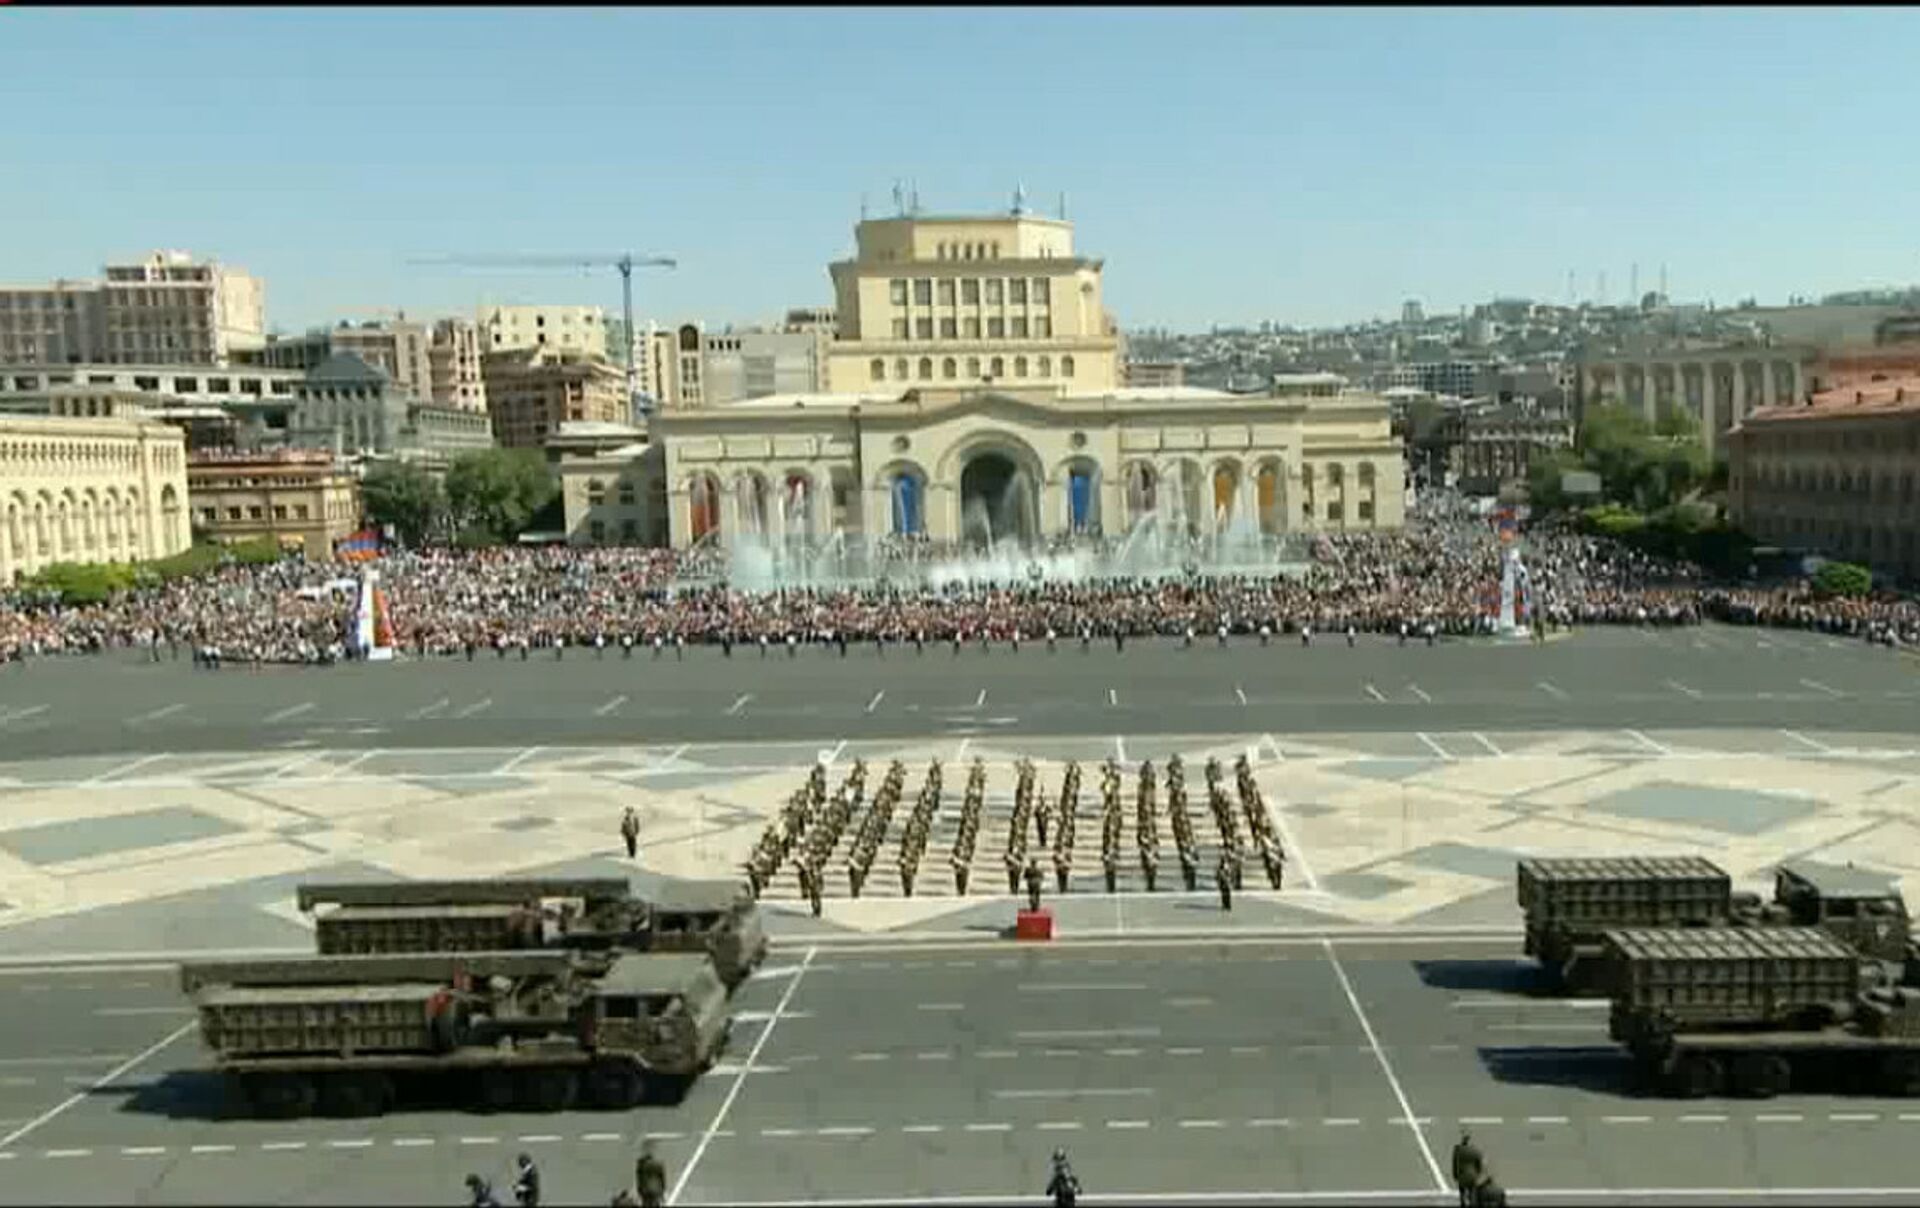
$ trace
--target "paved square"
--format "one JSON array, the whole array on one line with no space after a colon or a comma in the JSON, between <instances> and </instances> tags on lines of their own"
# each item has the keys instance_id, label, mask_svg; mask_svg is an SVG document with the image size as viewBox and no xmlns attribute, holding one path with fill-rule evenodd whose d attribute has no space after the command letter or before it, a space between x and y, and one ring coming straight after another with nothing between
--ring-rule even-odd
<instances>
[{"instance_id":1,"label":"paved square","mask_svg":"<svg viewBox=\"0 0 1920 1208\"><path fill-rule=\"evenodd\" d=\"M1755 836L1815 814L1819 807L1815 801L1761 792L1728 789L1710 785L1655 781L1595 798L1592 807L1616 815L1721 831L1731 835Z\"/></svg>"},{"instance_id":2,"label":"paved square","mask_svg":"<svg viewBox=\"0 0 1920 1208\"><path fill-rule=\"evenodd\" d=\"M237 833L243 828L190 807L173 806L0 831L0 848L35 865L57 865L111 854L139 851Z\"/></svg>"}]
</instances>

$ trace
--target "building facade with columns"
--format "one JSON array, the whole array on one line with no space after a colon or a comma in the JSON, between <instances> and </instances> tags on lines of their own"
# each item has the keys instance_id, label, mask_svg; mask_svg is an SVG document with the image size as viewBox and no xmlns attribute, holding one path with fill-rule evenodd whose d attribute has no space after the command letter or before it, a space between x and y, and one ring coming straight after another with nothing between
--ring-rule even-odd
<instances>
[{"instance_id":1,"label":"building facade with columns","mask_svg":"<svg viewBox=\"0 0 1920 1208\"><path fill-rule=\"evenodd\" d=\"M1729 511L1733 524L1762 541L1859 562L1908 582L1920 581L1920 375L1862 383L1814 395L1808 402L1755 412L1730 434Z\"/></svg>"},{"instance_id":2,"label":"building facade with columns","mask_svg":"<svg viewBox=\"0 0 1920 1208\"><path fill-rule=\"evenodd\" d=\"M182 552L191 545L184 433L178 427L142 419L40 417L0 417L0 585L9 585L56 562L129 562L155 559Z\"/></svg>"},{"instance_id":3,"label":"building facade with columns","mask_svg":"<svg viewBox=\"0 0 1920 1208\"><path fill-rule=\"evenodd\" d=\"M1804 399L1817 385L1822 363L1821 350L1811 346L1752 346L1665 352L1640 356L1581 359L1576 378L1577 405L1583 415L1585 408L1612 403L1635 407L1651 421L1667 406L1679 407L1699 421L1706 450L1715 457L1726 452L1726 434L1754 411Z\"/></svg>"},{"instance_id":4,"label":"building facade with columns","mask_svg":"<svg viewBox=\"0 0 1920 1208\"><path fill-rule=\"evenodd\" d=\"M1235 395L1191 388L1070 393L1063 387L976 386L853 395L784 396L727 406L656 414L650 432L662 448L669 537L676 548L750 535L775 542L797 531L817 542L838 532L871 537L911 535L938 542L979 539L983 521L996 537L1035 541L1073 533L1121 535L1146 514L1179 523L1196 535L1212 534L1239 514L1265 534L1398 528L1404 519L1404 473L1400 442L1391 434L1385 400L1369 395Z\"/></svg>"}]
</instances>

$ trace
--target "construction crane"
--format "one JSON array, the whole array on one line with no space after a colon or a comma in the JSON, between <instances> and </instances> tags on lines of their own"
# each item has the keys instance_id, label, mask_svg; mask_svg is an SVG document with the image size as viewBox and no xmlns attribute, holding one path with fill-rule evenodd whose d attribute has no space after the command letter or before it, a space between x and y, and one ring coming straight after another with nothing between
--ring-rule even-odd
<instances>
[{"instance_id":1,"label":"construction crane","mask_svg":"<svg viewBox=\"0 0 1920 1208\"><path fill-rule=\"evenodd\" d=\"M635 390L635 368L633 360L634 324L632 300L632 274L636 267L677 268L677 259L661 256L637 256L631 253L614 254L554 255L480 255L414 259L408 263L469 268L570 268L593 269L611 265L622 278L624 334L624 364L628 401L633 401Z\"/></svg>"}]
</instances>

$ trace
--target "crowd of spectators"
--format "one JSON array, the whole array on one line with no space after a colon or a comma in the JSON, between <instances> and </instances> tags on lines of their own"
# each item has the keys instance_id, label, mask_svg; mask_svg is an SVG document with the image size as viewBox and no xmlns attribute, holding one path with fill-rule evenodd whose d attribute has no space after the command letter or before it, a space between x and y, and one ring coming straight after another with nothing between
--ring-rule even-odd
<instances>
[{"instance_id":1,"label":"crowd of spectators","mask_svg":"<svg viewBox=\"0 0 1920 1208\"><path fill-rule=\"evenodd\" d=\"M720 552L555 547L394 552L377 561L398 649L419 657L581 645L955 641L1004 643L1120 637L1409 631L1461 635L1489 630L1498 604L1500 545L1492 527L1445 505L1416 515L1404 532L1316 537L1303 574L1137 577L925 586L903 574L867 587L739 591L726 586ZM70 606L24 594L0 603L0 659L135 647L186 647L224 662L329 662L349 654L357 581L352 567L296 559L265 566L229 566L208 575L142 588L100 605ZM1817 599L1804 584L1773 588L1715 585L1695 567L1648 556L1617 542L1542 525L1522 539L1534 615L1552 626L1693 624L1707 618L1739 624L1813 629L1891 645L1920 643L1920 607L1904 599ZM877 550L883 569L936 561L957 552L912 540L884 543Z\"/></svg>"}]
</instances>

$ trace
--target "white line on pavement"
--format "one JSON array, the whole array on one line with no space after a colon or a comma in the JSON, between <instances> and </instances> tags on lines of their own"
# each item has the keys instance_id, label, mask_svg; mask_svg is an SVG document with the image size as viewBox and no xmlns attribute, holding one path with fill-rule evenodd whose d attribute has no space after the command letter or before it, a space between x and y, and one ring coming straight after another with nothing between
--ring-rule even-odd
<instances>
[{"instance_id":1,"label":"white line on pavement","mask_svg":"<svg viewBox=\"0 0 1920 1208\"><path fill-rule=\"evenodd\" d=\"M380 748L374 748L357 755L352 759L334 769L325 779L333 779L343 776L380 752Z\"/></svg>"},{"instance_id":2,"label":"white line on pavement","mask_svg":"<svg viewBox=\"0 0 1920 1208\"><path fill-rule=\"evenodd\" d=\"M1798 731L1783 728L1779 730L1782 735L1811 749L1825 753L1832 753L1834 748L1813 739Z\"/></svg>"},{"instance_id":3,"label":"white line on pavement","mask_svg":"<svg viewBox=\"0 0 1920 1208\"><path fill-rule=\"evenodd\" d=\"M1149 1038L1161 1035L1161 1029L1157 1027L1125 1027L1108 1029L1052 1030L1024 1031L1015 1033L1016 1039L1031 1040L1058 1040L1121 1037Z\"/></svg>"},{"instance_id":4,"label":"white line on pavement","mask_svg":"<svg viewBox=\"0 0 1920 1208\"><path fill-rule=\"evenodd\" d=\"M1802 678L1799 682L1803 685L1814 689L1835 698L1843 698L1846 694L1821 682L1806 678Z\"/></svg>"},{"instance_id":5,"label":"white line on pavement","mask_svg":"<svg viewBox=\"0 0 1920 1208\"><path fill-rule=\"evenodd\" d=\"M193 1014L193 1008L180 1006L155 1006L133 1007L108 1007L96 1008L92 1013L99 1017L130 1017Z\"/></svg>"},{"instance_id":6,"label":"white line on pavement","mask_svg":"<svg viewBox=\"0 0 1920 1208\"><path fill-rule=\"evenodd\" d=\"M406 716L412 720L421 720L446 708L450 703L450 698L442 697L428 705L409 712Z\"/></svg>"},{"instance_id":7,"label":"white line on pavement","mask_svg":"<svg viewBox=\"0 0 1920 1208\"><path fill-rule=\"evenodd\" d=\"M82 786L97 785L168 757L167 753L161 752L147 755L111 769L81 782Z\"/></svg>"},{"instance_id":8,"label":"white line on pavement","mask_svg":"<svg viewBox=\"0 0 1920 1208\"><path fill-rule=\"evenodd\" d=\"M1569 694L1549 681L1538 681L1536 685L1558 699L1564 700L1569 699Z\"/></svg>"},{"instance_id":9,"label":"white line on pavement","mask_svg":"<svg viewBox=\"0 0 1920 1208\"><path fill-rule=\"evenodd\" d=\"M491 775L502 776L510 774L524 762L546 748L539 746L532 746L521 751L511 759L495 769Z\"/></svg>"},{"instance_id":10,"label":"white line on pavement","mask_svg":"<svg viewBox=\"0 0 1920 1208\"><path fill-rule=\"evenodd\" d=\"M729 707L725 712L730 716L735 716L753 699L752 694L741 694Z\"/></svg>"},{"instance_id":11,"label":"white line on pavement","mask_svg":"<svg viewBox=\"0 0 1920 1208\"><path fill-rule=\"evenodd\" d=\"M1125 744L1123 736L1116 735L1114 740L1117 762L1124 766L1129 762L1127 756Z\"/></svg>"},{"instance_id":12,"label":"white line on pavement","mask_svg":"<svg viewBox=\"0 0 1920 1208\"><path fill-rule=\"evenodd\" d=\"M1416 732L1416 736L1439 758L1449 763L1455 758L1425 732Z\"/></svg>"},{"instance_id":13,"label":"white line on pavement","mask_svg":"<svg viewBox=\"0 0 1920 1208\"><path fill-rule=\"evenodd\" d=\"M106 1087L150 1057L160 1052L193 1029L196 1021L189 1020L171 1032L161 1040L117 1066L88 1087L71 1095L65 1100L0 1139L0 1150L4 1150L22 1138L58 1117L99 1090Z\"/></svg>"},{"instance_id":14,"label":"white line on pavement","mask_svg":"<svg viewBox=\"0 0 1920 1208\"><path fill-rule=\"evenodd\" d=\"M1432 704L1432 699L1429 694L1422 689L1416 684L1409 684L1408 689L1411 693L1418 697L1423 703Z\"/></svg>"},{"instance_id":15,"label":"white line on pavement","mask_svg":"<svg viewBox=\"0 0 1920 1208\"><path fill-rule=\"evenodd\" d=\"M1664 682L1669 687L1694 699L1701 699L1704 695L1697 690L1674 680L1669 679Z\"/></svg>"},{"instance_id":16,"label":"white line on pavement","mask_svg":"<svg viewBox=\"0 0 1920 1208\"><path fill-rule=\"evenodd\" d=\"M958 764L964 760L971 741L971 737L963 737L957 749L953 758L953 763Z\"/></svg>"},{"instance_id":17,"label":"white line on pavement","mask_svg":"<svg viewBox=\"0 0 1920 1208\"><path fill-rule=\"evenodd\" d=\"M1323 948L1345 995L1388 1082L1405 1118L1412 1120L1417 1116L1392 1066L1381 1047L1370 1021L1355 991L1333 943L1323 940ZM1436 1190L1445 1193L1448 1185L1424 1133L1417 1125L1409 1124L1409 1128L1427 1165Z\"/></svg>"},{"instance_id":18,"label":"white line on pavement","mask_svg":"<svg viewBox=\"0 0 1920 1208\"><path fill-rule=\"evenodd\" d=\"M1149 1096L1155 1093L1154 1088L1142 1087L1123 1088L1022 1089L992 1092L995 1098L1008 1099L1094 1097L1128 1097Z\"/></svg>"},{"instance_id":19,"label":"white line on pavement","mask_svg":"<svg viewBox=\"0 0 1920 1208\"><path fill-rule=\"evenodd\" d=\"M169 716L188 707L183 703L174 703L148 712L128 720L130 724L152 721Z\"/></svg>"},{"instance_id":20,"label":"white line on pavement","mask_svg":"<svg viewBox=\"0 0 1920 1208\"><path fill-rule=\"evenodd\" d=\"M875 693L866 706L865 712L869 714L874 713L884 697L886 691L880 690Z\"/></svg>"},{"instance_id":21,"label":"white line on pavement","mask_svg":"<svg viewBox=\"0 0 1920 1208\"><path fill-rule=\"evenodd\" d=\"M1386 699L1384 695L1371 683L1366 683L1363 686L1365 692L1375 701L1379 703L1385 703Z\"/></svg>"},{"instance_id":22,"label":"white line on pavement","mask_svg":"<svg viewBox=\"0 0 1920 1208\"><path fill-rule=\"evenodd\" d=\"M988 694L987 689L983 688L978 693L976 700L973 707L977 709L984 707Z\"/></svg>"},{"instance_id":23,"label":"white line on pavement","mask_svg":"<svg viewBox=\"0 0 1920 1208\"><path fill-rule=\"evenodd\" d=\"M1234 690L1240 704L1244 706L1248 704L1248 700L1243 688L1238 685L1236 685Z\"/></svg>"},{"instance_id":24,"label":"white line on pavement","mask_svg":"<svg viewBox=\"0 0 1920 1208\"><path fill-rule=\"evenodd\" d=\"M956 1002L930 1002L918 1004L918 1009L924 1011L956 1011L964 1009L964 1004Z\"/></svg>"},{"instance_id":25,"label":"white line on pavement","mask_svg":"<svg viewBox=\"0 0 1920 1208\"><path fill-rule=\"evenodd\" d=\"M310 711L317 707L311 701L287 707L267 716L264 720L269 724L274 724L285 721Z\"/></svg>"},{"instance_id":26,"label":"white line on pavement","mask_svg":"<svg viewBox=\"0 0 1920 1208\"><path fill-rule=\"evenodd\" d=\"M648 775L661 773L678 761L689 748L691 744L683 743L676 747L662 759L650 766L647 770Z\"/></svg>"},{"instance_id":27,"label":"white line on pavement","mask_svg":"<svg viewBox=\"0 0 1920 1208\"><path fill-rule=\"evenodd\" d=\"M1110 706L1117 706L1118 702L1116 689L1110 687L1108 693L1108 702Z\"/></svg>"},{"instance_id":28,"label":"white line on pavement","mask_svg":"<svg viewBox=\"0 0 1920 1208\"><path fill-rule=\"evenodd\" d=\"M456 716L460 718L469 718L492 707L493 702L492 697L487 697L473 705L467 706L457 711Z\"/></svg>"},{"instance_id":29,"label":"white line on pavement","mask_svg":"<svg viewBox=\"0 0 1920 1208\"><path fill-rule=\"evenodd\" d=\"M1018 991L1024 993L1074 992L1133 992L1144 991L1149 987L1144 983L1028 983L1017 986Z\"/></svg>"},{"instance_id":30,"label":"white line on pavement","mask_svg":"<svg viewBox=\"0 0 1920 1208\"><path fill-rule=\"evenodd\" d=\"M829 767L836 764L848 743L846 739L842 739L829 751L820 752L819 762Z\"/></svg>"},{"instance_id":31,"label":"white line on pavement","mask_svg":"<svg viewBox=\"0 0 1920 1208\"><path fill-rule=\"evenodd\" d=\"M1272 734L1264 734L1263 739L1273 756L1276 762L1286 762L1287 758L1283 750Z\"/></svg>"},{"instance_id":32,"label":"white line on pavement","mask_svg":"<svg viewBox=\"0 0 1920 1208\"><path fill-rule=\"evenodd\" d=\"M1673 754L1671 749L1649 737L1639 730L1627 729L1622 732L1656 753L1665 756L1669 756Z\"/></svg>"},{"instance_id":33,"label":"white line on pavement","mask_svg":"<svg viewBox=\"0 0 1920 1208\"><path fill-rule=\"evenodd\" d=\"M676 1204L687 1183L696 1169L741 1091L748 1082L745 1076L736 1077L731 1088L667 1197L668 1205ZM745 1061L745 1069L751 1070L777 1026L781 1016L790 1004L818 952L818 947L809 947L799 969L776 1005L773 1017L761 1031Z\"/></svg>"},{"instance_id":34,"label":"white line on pavement","mask_svg":"<svg viewBox=\"0 0 1920 1208\"><path fill-rule=\"evenodd\" d=\"M48 705L36 705L24 708L7 710L4 714L0 714L0 725L9 724L48 711Z\"/></svg>"},{"instance_id":35,"label":"white line on pavement","mask_svg":"<svg viewBox=\"0 0 1920 1208\"><path fill-rule=\"evenodd\" d=\"M622 705L628 701L629 697L624 694L620 694L593 710L596 716L604 717L618 710Z\"/></svg>"}]
</instances>

